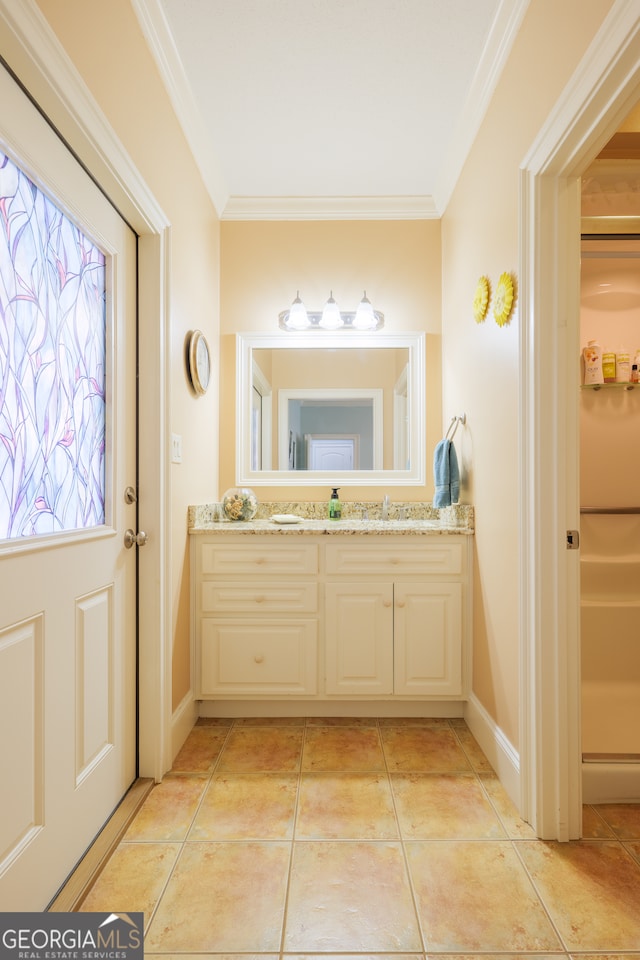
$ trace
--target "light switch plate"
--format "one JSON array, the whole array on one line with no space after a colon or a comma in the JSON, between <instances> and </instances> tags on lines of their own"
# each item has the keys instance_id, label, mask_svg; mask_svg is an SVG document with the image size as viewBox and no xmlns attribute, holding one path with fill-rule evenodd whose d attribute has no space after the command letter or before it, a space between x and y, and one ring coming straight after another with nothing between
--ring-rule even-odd
<instances>
[{"instance_id":1,"label":"light switch plate","mask_svg":"<svg viewBox=\"0 0 640 960\"><path fill-rule=\"evenodd\" d=\"M171 462L177 464L182 462L182 439L181 435L171 433Z\"/></svg>"}]
</instances>

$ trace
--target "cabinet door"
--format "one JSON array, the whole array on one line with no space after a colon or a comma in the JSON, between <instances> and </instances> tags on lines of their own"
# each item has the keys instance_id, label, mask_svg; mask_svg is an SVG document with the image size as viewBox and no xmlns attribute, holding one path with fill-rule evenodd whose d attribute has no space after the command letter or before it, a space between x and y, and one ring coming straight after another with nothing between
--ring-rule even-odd
<instances>
[{"instance_id":1,"label":"cabinet door","mask_svg":"<svg viewBox=\"0 0 640 960\"><path fill-rule=\"evenodd\" d=\"M460 583L418 583L400 582L395 584L394 597L394 646L395 676L394 693L402 695L460 695L462 691L462 587Z\"/></svg>"},{"instance_id":2,"label":"cabinet door","mask_svg":"<svg viewBox=\"0 0 640 960\"><path fill-rule=\"evenodd\" d=\"M325 635L326 663L326 693L331 694L391 694L393 690L393 589L391 584L345 583L329 583L326 587L326 612Z\"/></svg>"}]
</instances>

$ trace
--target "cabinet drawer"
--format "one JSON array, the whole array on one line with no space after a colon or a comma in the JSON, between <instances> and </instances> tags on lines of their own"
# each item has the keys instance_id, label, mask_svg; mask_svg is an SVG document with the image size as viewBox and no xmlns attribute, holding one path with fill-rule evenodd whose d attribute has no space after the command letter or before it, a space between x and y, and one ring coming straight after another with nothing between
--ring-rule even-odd
<instances>
[{"instance_id":1,"label":"cabinet drawer","mask_svg":"<svg viewBox=\"0 0 640 960\"><path fill-rule=\"evenodd\" d=\"M199 573L204 576L213 575L236 575L248 574L254 576L258 574L313 574L318 572L318 548L316 544L281 543L273 544L265 543L266 538L246 536L247 543L225 544L221 542L211 543L203 542L199 547Z\"/></svg>"},{"instance_id":2,"label":"cabinet drawer","mask_svg":"<svg viewBox=\"0 0 640 960\"><path fill-rule=\"evenodd\" d=\"M258 621L245 619L224 621L204 618L201 622L201 695L268 693L277 694L315 694L317 690L317 622L313 620L288 620Z\"/></svg>"},{"instance_id":3,"label":"cabinet drawer","mask_svg":"<svg viewBox=\"0 0 640 960\"><path fill-rule=\"evenodd\" d=\"M282 584L271 581L261 582L227 582L219 581L202 581L200 596L201 610L204 614L217 613L221 614L250 613L257 614L270 612L279 613L312 613L317 611L318 601L318 591L316 582L305 581Z\"/></svg>"},{"instance_id":4,"label":"cabinet drawer","mask_svg":"<svg viewBox=\"0 0 640 960\"><path fill-rule=\"evenodd\" d=\"M463 550L461 542L437 542L423 543L405 542L409 538L403 538L402 542L397 542L393 545L368 543L364 545L331 543L326 545L326 563L327 573L331 575L380 574L395 576L402 573L411 574L461 575L463 568Z\"/></svg>"}]
</instances>

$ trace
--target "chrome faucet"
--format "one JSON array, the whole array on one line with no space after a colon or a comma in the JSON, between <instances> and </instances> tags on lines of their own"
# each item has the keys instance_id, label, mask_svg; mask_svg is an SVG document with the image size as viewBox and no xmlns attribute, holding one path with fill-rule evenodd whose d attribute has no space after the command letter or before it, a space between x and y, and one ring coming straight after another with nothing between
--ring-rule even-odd
<instances>
[{"instance_id":1,"label":"chrome faucet","mask_svg":"<svg viewBox=\"0 0 640 960\"><path fill-rule=\"evenodd\" d=\"M390 495L385 495L383 499L381 511L381 519L386 521L388 519L390 503Z\"/></svg>"}]
</instances>

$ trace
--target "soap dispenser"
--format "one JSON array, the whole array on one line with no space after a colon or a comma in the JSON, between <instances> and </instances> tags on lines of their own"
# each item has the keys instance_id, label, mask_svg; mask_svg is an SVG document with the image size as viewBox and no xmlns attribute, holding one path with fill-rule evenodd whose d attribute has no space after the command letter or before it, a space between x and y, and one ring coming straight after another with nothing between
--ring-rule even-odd
<instances>
[{"instance_id":1,"label":"soap dispenser","mask_svg":"<svg viewBox=\"0 0 640 960\"><path fill-rule=\"evenodd\" d=\"M338 494L339 488L332 488L331 497L329 501L328 514L330 520L337 520L341 519L341 505Z\"/></svg>"}]
</instances>

